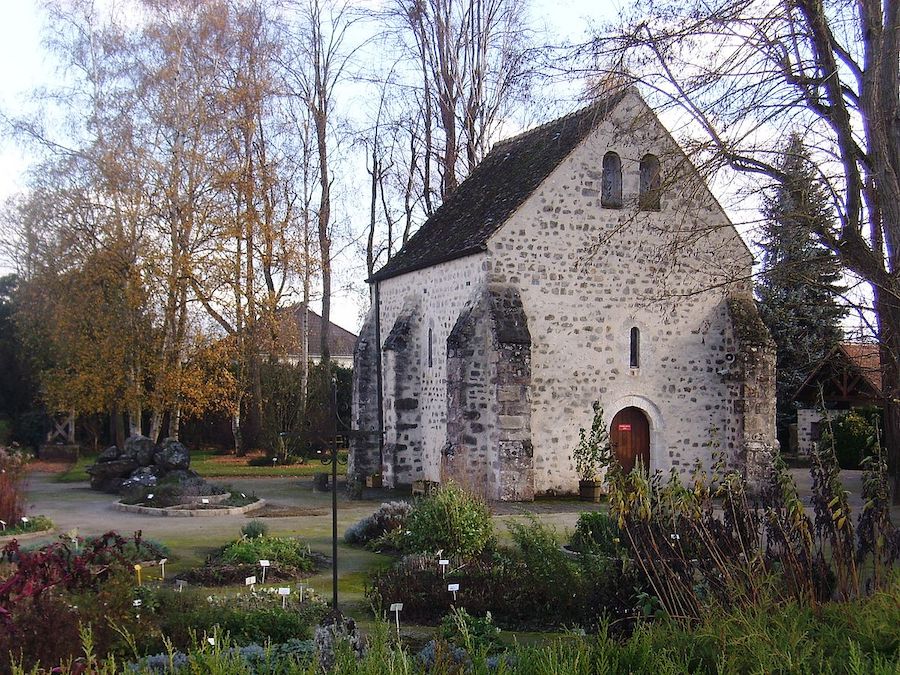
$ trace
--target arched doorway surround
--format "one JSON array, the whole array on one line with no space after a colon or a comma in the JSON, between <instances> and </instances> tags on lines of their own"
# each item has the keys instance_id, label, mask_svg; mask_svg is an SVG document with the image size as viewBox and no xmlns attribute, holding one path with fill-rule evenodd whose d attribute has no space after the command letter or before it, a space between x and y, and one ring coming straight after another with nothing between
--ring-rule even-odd
<instances>
[{"instance_id":1,"label":"arched doorway surround","mask_svg":"<svg viewBox=\"0 0 900 675\"><path fill-rule=\"evenodd\" d=\"M665 452L665 442L664 438L665 426L664 420L659 407L648 398L638 395L628 395L616 400L613 404L605 408L606 419L610 420L611 438L612 442L612 422L621 411L631 407L639 409L649 424L649 462L648 469L652 472L659 470L667 472L671 464Z\"/></svg>"}]
</instances>

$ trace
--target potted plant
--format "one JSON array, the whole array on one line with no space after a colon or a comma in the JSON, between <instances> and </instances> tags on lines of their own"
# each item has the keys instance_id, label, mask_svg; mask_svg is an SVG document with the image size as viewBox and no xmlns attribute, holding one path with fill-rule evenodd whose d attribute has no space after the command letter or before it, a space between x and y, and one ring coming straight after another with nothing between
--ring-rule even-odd
<instances>
[{"instance_id":1,"label":"potted plant","mask_svg":"<svg viewBox=\"0 0 900 675\"><path fill-rule=\"evenodd\" d=\"M581 500L598 502L603 494L603 483L598 477L599 471L609 466L612 456L609 434L603 416L603 410L598 400L592 404L594 415L589 435L584 428L579 428L579 442L573 453L576 470L580 477L579 492Z\"/></svg>"}]
</instances>

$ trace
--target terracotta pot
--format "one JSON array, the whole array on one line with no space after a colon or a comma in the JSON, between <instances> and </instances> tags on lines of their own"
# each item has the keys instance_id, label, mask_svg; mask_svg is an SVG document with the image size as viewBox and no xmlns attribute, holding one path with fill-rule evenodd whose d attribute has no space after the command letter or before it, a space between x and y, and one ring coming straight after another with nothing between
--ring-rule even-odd
<instances>
[{"instance_id":1,"label":"terracotta pot","mask_svg":"<svg viewBox=\"0 0 900 675\"><path fill-rule=\"evenodd\" d=\"M581 500L584 501L600 502L604 494L602 481L596 480L581 480L579 483L579 495Z\"/></svg>"}]
</instances>

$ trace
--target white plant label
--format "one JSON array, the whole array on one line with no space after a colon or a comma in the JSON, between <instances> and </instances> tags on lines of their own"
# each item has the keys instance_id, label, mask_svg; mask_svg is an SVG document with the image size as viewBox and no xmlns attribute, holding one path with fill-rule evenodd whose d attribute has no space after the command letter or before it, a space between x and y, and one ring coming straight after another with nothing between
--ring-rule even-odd
<instances>
[{"instance_id":1,"label":"white plant label","mask_svg":"<svg viewBox=\"0 0 900 675\"><path fill-rule=\"evenodd\" d=\"M159 563L161 570L161 579L165 579L165 565L168 561L167 558L162 558L164 559L160 559Z\"/></svg>"},{"instance_id":2,"label":"white plant label","mask_svg":"<svg viewBox=\"0 0 900 675\"><path fill-rule=\"evenodd\" d=\"M246 494L245 493L241 493L241 497L244 498L246 498Z\"/></svg>"},{"instance_id":3,"label":"white plant label","mask_svg":"<svg viewBox=\"0 0 900 675\"><path fill-rule=\"evenodd\" d=\"M210 504L209 499L205 498L203 498L202 500L201 498L201 503L204 504Z\"/></svg>"},{"instance_id":4,"label":"white plant label","mask_svg":"<svg viewBox=\"0 0 900 675\"><path fill-rule=\"evenodd\" d=\"M208 639L207 637L207 641L211 646L215 646L215 639L211 637L209 637Z\"/></svg>"},{"instance_id":5,"label":"white plant label","mask_svg":"<svg viewBox=\"0 0 900 675\"><path fill-rule=\"evenodd\" d=\"M29 522L29 518L23 516L21 519L22 522L27 524Z\"/></svg>"},{"instance_id":6,"label":"white plant label","mask_svg":"<svg viewBox=\"0 0 900 675\"><path fill-rule=\"evenodd\" d=\"M447 559L442 559L440 560L439 561L439 565L444 567L449 566L450 561Z\"/></svg>"},{"instance_id":7,"label":"white plant label","mask_svg":"<svg viewBox=\"0 0 900 675\"><path fill-rule=\"evenodd\" d=\"M448 592L452 592L454 601L455 602L457 598L457 593L460 588L460 583L452 583L448 585Z\"/></svg>"},{"instance_id":8,"label":"white plant label","mask_svg":"<svg viewBox=\"0 0 900 675\"><path fill-rule=\"evenodd\" d=\"M147 495L147 499L150 500L152 500L154 497L154 493L151 493Z\"/></svg>"},{"instance_id":9,"label":"white plant label","mask_svg":"<svg viewBox=\"0 0 900 675\"><path fill-rule=\"evenodd\" d=\"M255 585L255 584L257 580L255 574L254 576L250 576L245 578L245 585L250 586Z\"/></svg>"},{"instance_id":10,"label":"white plant label","mask_svg":"<svg viewBox=\"0 0 900 675\"><path fill-rule=\"evenodd\" d=\"M133 602L133 606L137 608L137 607L141 607L142 603L142 600L138 599L135 599Z\"/></svg>"},{"instance_id":11,"label":"white plant label","mask_svg":"<svg viewBox=\"0 0 900 675\"><path fill-rule=\"evenodd\" d=\"M270 562L271 561L262 559L260 560L259 561L259 565L264 568L270 566Z\"/></svg>"},{"instance_id":12,"label":"white plant label","mask_svg":"<svg viewBox=\"0 0 900 675\"><path fill-rule=\"evenodd\" d=\"M288 587L282 587L278 588L278 595L285 596L291 595L290 594L290 588Z\"/></svg>"},{"instance_id":13,"label":"white plant label","mask_svg":"<svg viewBox=\"0 0 900 675\"><path fill-rule=\"evenodd\" d=\"M5 530L7 525L6 521L0 520L0 526L2 526L2 529Z\"/></svg>"},{"instance_id":14,"label":"white plant label","mask_svg":"<svg viewBox=\"0 0 900 675\"><path fill-rule=\"evenodd\" d=\"M399 639L400 631L399 614L403 607L403 603L392 603L390 607L390 611L394 612L395 616L396 626L398 637Z\"/></svg>"}]
</instances>

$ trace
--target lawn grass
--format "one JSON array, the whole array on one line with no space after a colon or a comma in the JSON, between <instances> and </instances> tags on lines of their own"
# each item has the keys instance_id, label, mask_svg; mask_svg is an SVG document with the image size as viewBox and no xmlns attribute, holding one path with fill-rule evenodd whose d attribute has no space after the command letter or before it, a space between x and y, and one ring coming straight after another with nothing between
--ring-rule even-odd
<instances>
[{"instance_id":1,"label":"lawn grass","mask_svg":"<svg viewBox=\"0 0 900 675\"><path fill-rule=\"evenodd\" d=\"M330 465L326 465L317 460L301 464L264 466L255 467L247 464L249 457L237 458L232 455L222 455L210 450L191 452L191 468L206 478L245 477L296 477L311 476L317 473L330 472ZM65 483L85 482L90 479L85 469L96 461L96 456L90 455L81 457L66 471L57 475L56 482ZM346 464L338 464L338 474L343 477L346 473Z\"/></svg>"}]
</instances>

